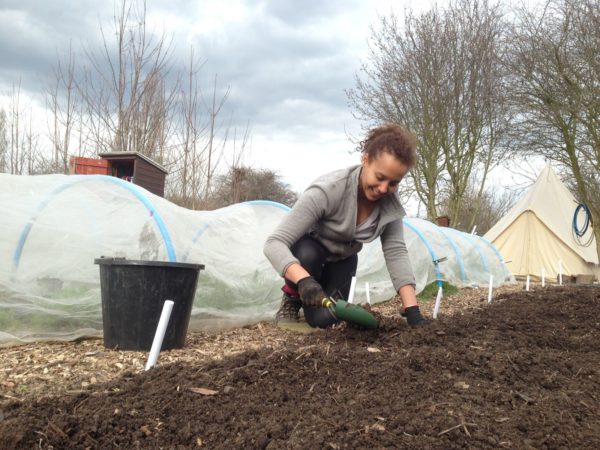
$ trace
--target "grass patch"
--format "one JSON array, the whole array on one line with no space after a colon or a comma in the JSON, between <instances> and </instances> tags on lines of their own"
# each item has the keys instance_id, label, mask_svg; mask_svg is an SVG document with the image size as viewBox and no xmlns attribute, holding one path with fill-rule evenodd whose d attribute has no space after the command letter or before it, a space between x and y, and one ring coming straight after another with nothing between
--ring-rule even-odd
<instances>
[{"instance_id":1,"label":"grass patch","mask_svg":"<svg viewBox=\"0 0 600 450\"><path fill-rule=\"evenodd\" d=\"M438 290L438 286L437 282L432 282L425 287L417 296L418 301L425 301L435 299L437 295ZM442 282L442 286L444 295L445 296L451 295L456 293L460 290L455 286L446 282Z\"/></svg>"}]
</instances>

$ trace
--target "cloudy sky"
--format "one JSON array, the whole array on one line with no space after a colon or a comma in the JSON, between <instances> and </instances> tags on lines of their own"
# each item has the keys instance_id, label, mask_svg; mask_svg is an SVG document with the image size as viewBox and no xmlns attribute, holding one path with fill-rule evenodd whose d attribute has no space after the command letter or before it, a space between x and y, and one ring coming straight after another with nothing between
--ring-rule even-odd
<instances>
[{"instance_id":1,"label":"cloudy sky","mask_svg":"<svg viewBox=\"0 0 600 450\"><path fill-rule=\"evenodd\" d=\"M352 117L344 91L353 87L355 74L366 59L370 27L378 23L378 15L387 15L393 10L401 16L407 7L422 11L422 2L378 0L147 0L147 16L150 27L173 36L174 57L186 63L191 45L204 63L200 74L209 84L216 74L220 88L231 88L226 108L235 125L242 131L249 122L252 139L250 150L246 155L246 164L278 171L293 188L301 190L314 178L323 172L357 162L357 155L348 153L354 148L347 135L360 137L360 123ZM5 94L20 81L23 98L31 99L34 108L44 104L42 89L57 60L57 55L64 56L70 43L77 54L84 45L93 48L101 43L100 22L107 32L112 27L113 2L109 0L0 0L0 92Z\"/></svg>"},{"instance_id":2,"label":"cloudy sky","mask_svg":"<svg viewBox=\"0 0 600 450\"><path fill-rule=\"evenodd\" d=\"M219 88L231 90L223 117L231 117L232 124L240 134L249 123L252 142L244 160L247 165L275 170L295 190L302 191L312 179L325 172L359 162L349 137L360 138L362 124L352 116L345 91L354 86L354 77L367 59L369 38L373 27L378 27L379 17L392 12L402 18L407 10L422 12L430 7L432 0L147 0L147 28L166 33L173 38L173 58L183 64L188 63L190 46L204 63L200 74L209 90L216 75ZM112 30L114 7L112 0L0 0L0 95L10 92L12 86L20 82L22 95L38 112L44 103L43 87L59 57L63 57L71 44L77 58L83 47L98 48L102 42L100 23L107 34Z\"/></svg>"}]
</instances>

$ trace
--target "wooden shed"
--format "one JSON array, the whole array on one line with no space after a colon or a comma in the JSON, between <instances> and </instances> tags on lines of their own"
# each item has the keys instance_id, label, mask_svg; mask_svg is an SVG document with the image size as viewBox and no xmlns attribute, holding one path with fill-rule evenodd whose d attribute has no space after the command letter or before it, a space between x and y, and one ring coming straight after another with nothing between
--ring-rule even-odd
<instances>
[{"instance_id":1,"label":"wooden shed","mask_svg":"<svg viewBox=\"0 0 600 450\"><path fill-rule=\"evenodd\" d=\"M99 156L104 160L108 161L108 175L117 177L133 183L140 186L157 195L164 197L165 181L168 171L163 167L148 157L138 152L111 152L107 153L100 153Z\"/></svg>"}]
</instances>

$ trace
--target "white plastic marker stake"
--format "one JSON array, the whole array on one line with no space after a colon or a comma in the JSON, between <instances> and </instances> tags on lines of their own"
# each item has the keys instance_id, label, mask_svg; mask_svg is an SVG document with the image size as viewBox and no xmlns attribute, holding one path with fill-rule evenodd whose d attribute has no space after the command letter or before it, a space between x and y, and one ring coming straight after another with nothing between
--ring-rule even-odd
<instances>
[{"instance_id":1,"label":"white plastic marker stake","mask_svg":"<svg viewBox=\"0 0 600 450\"><path fill-rule=\"evenodd\" d=\"M559 285L563 286L562 285L562 263L559 259L558 263L559 269Z\"/></svg>"},{"instance_id":2,"label":"white plastic marker stake","mask_svg":"<svg viewBox=\"0 0 600 450\"><path fill-rule=\"evenodd\" d=\"M354 275L351 280L350 291L349 290L348 302L346 302L352 305L355 292L356 282L356 278Z\"/></svg>"},{"instance_id":3,"label":"white plastic marker stake","mask_svg":"<svg viewBox=\"0 0 600 450\"><path fill-rule=\"evenodd\" d=\"M441 285L440 284L438 291L434 307L433 316L432 314L433 319L436 319L438 314L442 296L443 294L443 290Z\"/></svg>"},{"instance_id":4,"label":"white plastic marker stake","mask_svg":"<svg viewBox=\"0 0 600 450\"><path fill-rule=\"evenodd\" d=\"M491 303L492 299L493 283L493 275L490 275L489 285L488 294L488 303Z\"/></svg>"},{"instance_id":5,"label":"white plastic marker stake","mask_svg":"<svg viewBox=\"0 0 600 450\"><path fill-rule=\"evenodd\" d=\"M531 290L529 289L530 285L530 276L528 273L526 280L526 291L527 291Z\"/></svg>"},{"instance_id":6,"label":"white plastic marker stake","mask_svg":"<svg viewBox=\"0 0 600 450\"><path fill-rule=\"evenodd\" d=\"M541 273L541 286L544 287L545 287L545 270L546 269L542 268Z\"/></svg>"},{"instance_id":7,"label":"white plastic marker stake","mask_svg":"<svg viewBox=\"0 0 600 450\"><path fill-rule=\"evenodd\" d=\"M145 369L146 371L156 364L158 358L172 310L174 302L170 300L166 300L164 304L155 334L148 359Z\"/></svg>"},{"instance_id":8,"label":"white plastic marker stake","mask_svg":"<svg viewBox=\"0 0 600 450\"><path fill-rule=\"evenodd\" d=\"M371 305L370 295L369 284L370 283L366 282L365 283L366 299L368 304Z\"/></svg>"}]
</instances>

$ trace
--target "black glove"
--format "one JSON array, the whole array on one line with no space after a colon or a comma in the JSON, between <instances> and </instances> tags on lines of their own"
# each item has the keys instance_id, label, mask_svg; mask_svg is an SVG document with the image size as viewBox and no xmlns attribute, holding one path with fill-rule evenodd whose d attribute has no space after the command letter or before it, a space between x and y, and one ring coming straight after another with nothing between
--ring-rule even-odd
<instances>
[{"instance_id":1,"label":"black glove","mask_svg":"<svg viewBox=\"0 0 600 450\"><path fill-rule=\"evenodd\" d=\"M298 281L297 285L299 294L303 305L311 307L321 307L323 298L327 297L321 286L311 275Z\"/></svg>"},{"instance_id":2,"label":"black glove","mask_svg":"<svg viewBox=\"0 0 600 450\"><path fill-rule=\"evenodd\" d=\"M400 315L405 316L410 327L419 327L429 325L430 321L422 316L418 304L404 309L406 310Z\"/></svg>"}]
</instances>

